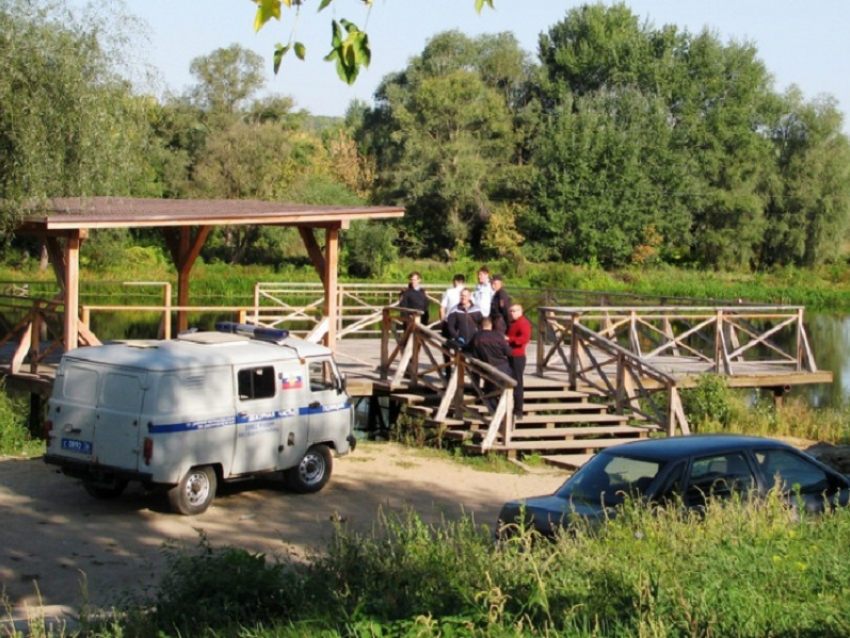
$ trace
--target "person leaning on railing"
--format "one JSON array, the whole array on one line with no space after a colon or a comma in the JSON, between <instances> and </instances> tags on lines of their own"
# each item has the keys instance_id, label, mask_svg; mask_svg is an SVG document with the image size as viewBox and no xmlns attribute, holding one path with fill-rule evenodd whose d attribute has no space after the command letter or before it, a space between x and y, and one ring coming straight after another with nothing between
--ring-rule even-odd
<instances>
[{"instance_id":1,"label":"person leaning on railing","mask_svg":"<svg viewBox=\"0 0 850 638\"><path fill-rule=\"evenodd\" d=\"M409 274L409 285L402 291L399 302L399 307L421 311L422 313L420 321L423 326L429 324L429 306L430 302L425 291L421 286L421 277L418 272L414 271Z\"/></svg>"},{"instance_id":2,"label":"person leaning on railing","mask_svg":"<svg viewBox=\"0 0 850 638\"><path fill-rule=\"evenodd\" d=\"M493 329L493 321L489 318L483 318L481 325L481 329L474 335L470 349L472 356L490 365L511 378L512 376L509 360L511 349L504 334L497 332ZM498 397L488 397L486 401L491 410L495 411L498 403ZM484 392L489 393L495 390L497 386L491 381L485 379Z\"/></svg>"}]
</instances>

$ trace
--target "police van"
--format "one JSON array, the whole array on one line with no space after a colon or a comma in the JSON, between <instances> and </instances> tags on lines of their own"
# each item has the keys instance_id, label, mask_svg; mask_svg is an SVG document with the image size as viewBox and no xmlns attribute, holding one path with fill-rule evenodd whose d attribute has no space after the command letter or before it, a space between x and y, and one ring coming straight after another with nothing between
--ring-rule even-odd
<instances>
[{"instance_id":1,"label":"police van","mask_svg":"<svg viewBox=\"0 0 850 638\"><path fill-rule=\"evenodd\" d=\"M44 424L47 442L46 463L59 466L64 474L81 479L87 492L98 499L120 496L130 480L140 481L148 488L165 487L173 511L187 515L200 514L210 507L218 482L280 471L288 488L301 493L317 492L329 481L332 469L332 454L343 455L354 449L353 425L354 411L331 351L322 345L294 338L287 331L221 322L216 331L183 333L176 340L126 341L76 349L62 356Z\"/></svg>"}]
</instances>

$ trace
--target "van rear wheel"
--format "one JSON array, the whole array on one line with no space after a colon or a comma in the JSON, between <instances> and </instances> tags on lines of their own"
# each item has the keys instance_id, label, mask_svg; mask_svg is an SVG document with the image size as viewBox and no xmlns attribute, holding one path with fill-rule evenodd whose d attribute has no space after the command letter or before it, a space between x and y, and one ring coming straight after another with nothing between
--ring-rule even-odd
<instances>
[{"instance_id":1,"label":"van rear wheel","mask_svg":"<svg viewBox=\"0 0 850 638\"><path fill-rule=\"evenodd\" d=\"M320 491L329 480L332 472L332 454L326 445L316 445L308 449L300 461L296 466L284 471L284 480L288 488L299 493L314 493Z\"/></svg>"},{"instance_id":2,"label":"van rear wheel","mask_svg":"<svg viewBox=\"0 0 850 638\"><path fill-rule=\"evenodd\" d=\"M98 480L92 477L87 477L83 479L83 486L85 490L90 496L100 499L111 499L116 498L121 495L128 484L127 480L115 478L102 480Z\"/></svg>"},{"instance_id":3,"label":"van rear wheel","mask_svg":"<svg viewBox=\"0 0 850 638\"><path fill-rule=\"evenodd\" d=\"M168 491L169 502L173 512L188 516L197 515L207 510L214 498L217 485L217 477L214 469L210 466L203 466L190 469L177 485Z\"/></svg>"}]
</instances>

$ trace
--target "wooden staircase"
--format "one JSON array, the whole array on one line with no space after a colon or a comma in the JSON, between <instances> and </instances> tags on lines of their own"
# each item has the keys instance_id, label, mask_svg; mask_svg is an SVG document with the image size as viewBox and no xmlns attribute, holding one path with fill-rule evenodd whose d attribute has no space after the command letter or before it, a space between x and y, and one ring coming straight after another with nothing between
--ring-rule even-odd
<instances>
[{"instance_id":1,"label":"wooden staircase","mask_svg":"<svg viewBox=\"0 0 850 638\"><path fill-rule=\"evenodd\" d=\"M570 390L564 383L535 377L526 377L523 414L515 423L508 442L503 441L501 434L488 450L509 455L539 453L547 463L570 468L580 467L596 450L647 437L656 427L636 424L632 416L613 414L610 404L602 395L591 390ZM489 427L489 413L483 405L477 404L473 390L469 387L464 391L465 418L438 421L433 418L442 396L425 388L409 388L389 393L390 399L398 404L401 412L424 419L425 425L440 429L442 437L462 441L465 449L474 453L483 453L482 442Z\"/></svg>"}]
</instances>

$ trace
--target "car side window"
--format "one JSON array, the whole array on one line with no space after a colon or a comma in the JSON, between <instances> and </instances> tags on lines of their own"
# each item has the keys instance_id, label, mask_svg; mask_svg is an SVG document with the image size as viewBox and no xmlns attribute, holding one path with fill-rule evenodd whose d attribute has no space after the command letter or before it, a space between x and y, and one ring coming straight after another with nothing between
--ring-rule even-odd
<instances>
[{"instance_id":1,"label":"car side window","mask_svg":"<svg viewBox=\"0 0 850 638\"><path fill-rule=\"evenodd\" d=\"M829 477L827 473L808 460L793 453L785 450L764 450L756 453L756 458L762 471L768 489L778 486L782 492L790 492L798 486L801 493L806 494L819 494L830 488Z\"/></svg>"},{"instance_id":2,"label":"car side window","mask_svg":"<svg viewBox=\"0 0 850 638\"><path fill-rule=\"evenodd\" d=\"M744 496L757 485L755 477L744 455L740 453L724 453L724 454L702 457L694 460L691 469L688 482L687 499L689 505L704 505L707 499L711 497L720 498L728 498L734 494Z\"/></svg>"},{"instance_id":3,"label":"car side window","mask_svg":"<svg viewBox=\"0 0 850 638\"><path fill-rule=\"evenodd\" d=\"M310 388L312 392L318 392L327 390L331 390L335 388L335 375L332 367L330 361L325 360L323 361L313 361L309 363L309 368Z\"/></svg>"},{"instance_id":4,"label":"car side window","mask_svg":"<svg viewBox=\"0 0 850 638\"><path fill-rule=\"evenodd\" d=\"M238 390L240 400L250 400L275 397L276 388L274 370L273 366L258 367L242 369L238 371Z\"/></svg>"}]
</instances>

